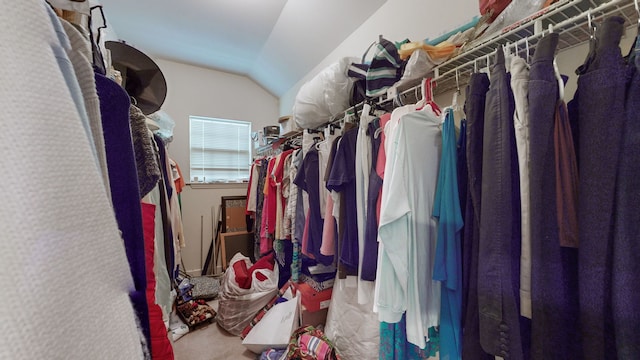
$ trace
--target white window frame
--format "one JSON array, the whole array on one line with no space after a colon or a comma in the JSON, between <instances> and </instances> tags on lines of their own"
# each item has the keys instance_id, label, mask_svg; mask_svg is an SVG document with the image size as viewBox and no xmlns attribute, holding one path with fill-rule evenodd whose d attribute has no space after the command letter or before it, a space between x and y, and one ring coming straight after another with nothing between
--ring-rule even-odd
<instances>
[{"instance_id":1,"label":"white window frame","mask_svg":"<svg viewBox=\"0 0 640 360\"><path fill-rule=\"evenodd\" d=\"M246 182L249 180L252 155L252 144L251 135L252 123L248 121L233 120L227 119L198 116L189 116L189 149L190 169L189 178L191 183L235 183ZM216 141L216 133L208 133L204 127L207 122L215 123L215 125L222 126L226 125L233 126L238 128L238 140L235 147L238 149L237 154L238 158L235 161L236 167L225 167L212 165L217 151L220 157L224 152L228 157L228 153L236 150L232 147L220 148L216 148L216 144L224 143L224 141ZM235 174L217 178L210 173L216 169L220 170L223 169ZM242 132L246 132L246 143L240 142L243 137ZM212 164L209 168L209 177L207 177L206 163ZM195 157L200 157L199 166L195 164ZM202 136L198 141L194 141L193 136ZM193 126L201 126L199 131ZM207 161L206 157L210 157Z\"/></svg>"}]
</instances>

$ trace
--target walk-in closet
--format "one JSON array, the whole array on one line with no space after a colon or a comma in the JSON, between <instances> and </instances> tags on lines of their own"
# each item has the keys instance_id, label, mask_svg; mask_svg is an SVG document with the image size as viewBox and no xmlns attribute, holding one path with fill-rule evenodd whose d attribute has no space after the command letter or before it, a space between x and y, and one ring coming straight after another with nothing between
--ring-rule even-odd
<instances>
[{"instance_id":1,"label":"walk-in closet","mask_svg":"<svg viewBox=\"0 0 640 360\"><path fill-rule=\"evenodd\" d=\"M166 0L0 0L0 163L5 199L0 206L2 240L0 284L7 292L2 301L0 359L307 360L457 360L569 360L640 359L640 195L640 0L222 0L178 2Z\"/></svg>"}]
</instances>

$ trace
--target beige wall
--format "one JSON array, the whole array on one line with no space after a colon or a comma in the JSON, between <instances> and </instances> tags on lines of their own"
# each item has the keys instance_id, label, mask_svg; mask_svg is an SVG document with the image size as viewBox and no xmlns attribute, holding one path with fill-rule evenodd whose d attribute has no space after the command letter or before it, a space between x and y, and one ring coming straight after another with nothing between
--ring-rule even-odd
<instances>
[{"instance_id":1,"label":"beige wall","mask_svg":"<svg viewBox=\"0 0 640 360\"><path fill-rule=\"evenodd\" d=\"M278 124L278 99L247 77L162 59L155 60L162 71L167 81L167 97L162 109L168 113L176 123L174 131L174 139L170 146L171 155L179 164L184 171L184 175L188 178L189 160L189 115L247 121L253 122L253 132L266 126Z\"/></svg>"},{"instance_id":2,"label":"beige wall","mask_svg":"<svg viewBox=\"0 0 640 360\"><path fill-rule=\"evenodd\" d=\"M388 0L367 20L328 55L323 59L318 59L318 65L289 90L280 97L280 114L285 115L291 114L295 98L302 85L329 65L346 56L361 57L369 45L381 35L391 41L401 41L407 38L413 41L421 41L428 37L433 39L470 21L478 12L478 2L474 0Z\"/></svg>"},{"instance_id":3,"label":"beige wall","mask_svg":"<svg viewBox=\"0 0 640 360\"><path fill-rule=\"evenodd\" d=\"M182 250L183 263L186 270L190 275L200 275L201 266L204 262L208 251L219 215L218 213L222 195L223 196L245 195L247 187L243 184L237 184L229 185L219 185L215 188L194 188L206 185L187 186L182 194L183 218L183 223L187 242L187 246ZM201 251L201 218L202 220L202 254ZM213 226L212 223L212 214L213 216Z\"/></svg>"},{"instance_id":4,"label":"beige wall","mask_svg":"<svg viewBox=\"0 0 640 360\"><path fill-rule=\"evenodd\" d=\"M279 100L247 77L180 63L164 59L155 59L167 81L167 97L162 109L168 113L175 122L174 139L169 146L169 154L180 166L184 176L189 180L189 115L251 121L255 132L267 125L277 125ZM216 216L221 196L246 195L246 184L224 184L219 186L211 185L203 189L203 185L187 186L182 194L182 204L184 231L187 244L182 253L184 267L190 274L199 274L201 265L204 261L212 236L212 207ZM203 232L202 238L204 254L201 254L201 216Z\"/></svg>"}]
</instances>

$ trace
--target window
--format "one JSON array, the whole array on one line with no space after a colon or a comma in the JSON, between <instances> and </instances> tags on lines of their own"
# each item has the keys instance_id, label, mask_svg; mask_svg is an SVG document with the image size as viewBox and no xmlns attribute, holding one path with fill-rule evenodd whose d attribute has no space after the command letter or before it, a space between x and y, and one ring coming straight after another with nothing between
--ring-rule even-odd
<instances>
[{"instance_id":1,"label":"window","mask_svg":"<svg viewBox=\"0 0 640 360\"><path fill-rule=\"evenodd\" d=\"M191 182L235 182L248 181L251 161L251 122L190 116L190 176Z\"/></svg>"}]
</instances>

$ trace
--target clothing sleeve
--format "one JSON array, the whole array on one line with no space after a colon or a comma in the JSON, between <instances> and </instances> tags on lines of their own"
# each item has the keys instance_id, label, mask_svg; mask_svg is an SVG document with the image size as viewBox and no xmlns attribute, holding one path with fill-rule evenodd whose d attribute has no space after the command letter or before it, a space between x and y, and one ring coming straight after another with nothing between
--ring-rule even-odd
<instances>
[{"instance_id":1,"label":"clothing sleeve","mask_svg":"<svg viewBox=\"0 0 640 360\"><path fill-rule=\"evenodd\" d=\"M333 160L330 174L326 186L331 191L341 192L346 184L347 184L352 180L350 174L355 173L349 169L349 165L353 166L356 164L347 164L347 157L345 153L348 149L347 148L348 144L345 144L345 141L341 141L340 146L336 150Z\"/></svg>"},{"instance_id":2,"label":"clothing sleeve","mask_svg":"<svg viewBox=\"0 0 640 360\"><path fill-rule=\"evenodd\" d=\"M248 214L252 212L256 212L257 204L257 186L259 173L258 165L254 162L251 167L251 173L249 183L247 188L247 192L246 213Z\"/></svg>"},{"instance_id":3,"label":"clothing sleeve","mask_svg":"<svg viewBox=\"0 0 640 360\"><path fill-rule=\"evenodd\" d=\"M456 159L455 131L452 123L453 119L447 119L443 136L443 146L433 211L433 216L438 219L438 234L434 264L433 279L440 281L449 289L458 291L461 268L460 240L459 233L462 229L463 223L459 199Z\"/></svg>"},{"instance_id":4,"label":"clothing sleeve","mask_svg":"<svg viewBox=\"0 0 640 360\"><path fill-rule=\"evenodd\" d=\"M398 143L396 138L388 155L385 173L387 177L383 185L382 200L382 207L379 230L378 239L383 245L380 262L381 270L380 285L377 289L376 296L376 302L379 313L379 320L384 322L395 323L399 322L404 312L407 308L407 294L409 274L408 269L408 243L412 233L411 227L409 200L407 189L406 162L405 147Z\"/></svg>"},{"instance_id":5,"label":"clothing sleeve","mask_svg":"<svg viewBox=\"0 0 640 360\"><path fill-rule=\"evenodd\" d=\"M305 160L303 160L297 170L297 173L294 180L294 184L300 189L307 191L306 181L305 166Z\"/></svg>"}]
</instances>

